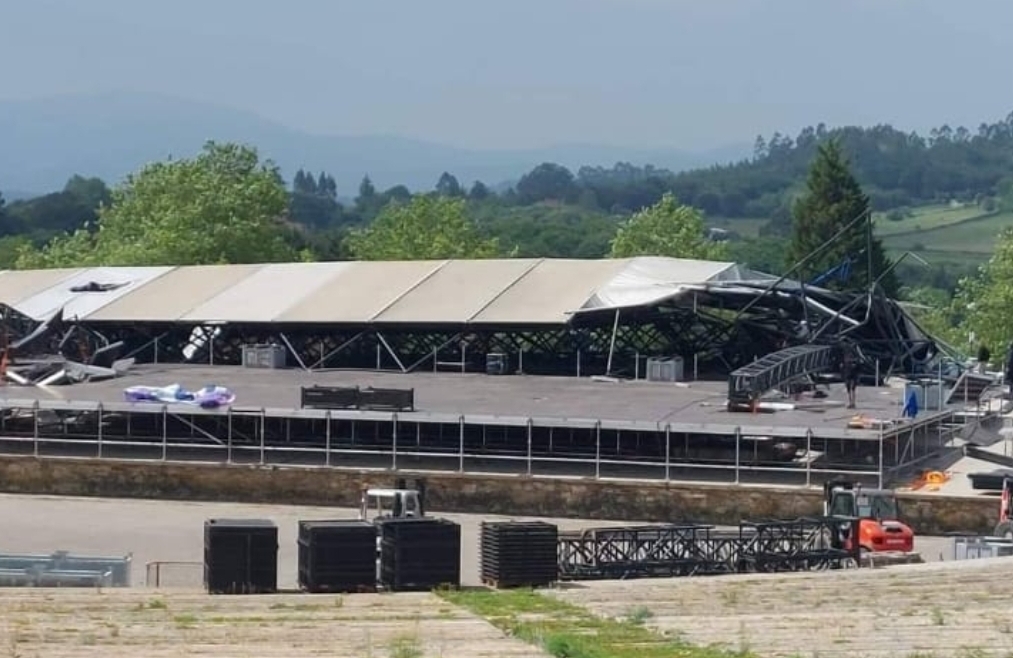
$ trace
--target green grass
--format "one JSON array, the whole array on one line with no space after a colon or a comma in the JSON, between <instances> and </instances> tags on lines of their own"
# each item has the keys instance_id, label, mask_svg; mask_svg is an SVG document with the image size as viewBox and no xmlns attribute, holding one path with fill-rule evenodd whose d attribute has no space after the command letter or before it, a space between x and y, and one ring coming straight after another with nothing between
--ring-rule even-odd
<instances>
[{"instance_id":1,"label":"green grass","mask_svg":"<svg viewBox=\"0 0 1013 658\"><path fill-rule=\"evenodd\" d=\"M961 223L965 221L987 215L981 208L973 204L965 206L952 206L944 204L922 206L912 209L911 215L898 221L893 221L887 218L887 213L874 213L873 218L876 235L883 237L925 231Z\"/></svg>"},{"instance_id":2,"label":"green grass","mask_svg":"<svg viewBox=\"0 0 1013 658\"><path fill-rule=\"evenodd\" d=\"M1003 229L1013 226L1013 213L1007 212L993 214L929 230L925 230L897 237L905 242L923 244L926 249L931 249L955 252L979 253L987 255L992 253L999 234ZM890 238L885 238L884 243L892 242Z\"/></svg>"},{"instance_id":3,"label":"green grass","mask_svg":"<svg viewBox=\"0 0 1013 658\"><path fill-rule=\"evenodd\" d=\"M638 608L622 620L599 617L580 607L528 589L507 590L465 589L460 591L445 590L437 593L444 599L482 617L508 634L538 647L558 658L712 658L749 657L752 653L691 645L677 638L668 637L648 628L645 624L652 614L645 608Z\"/></svg>"}]
</instances>

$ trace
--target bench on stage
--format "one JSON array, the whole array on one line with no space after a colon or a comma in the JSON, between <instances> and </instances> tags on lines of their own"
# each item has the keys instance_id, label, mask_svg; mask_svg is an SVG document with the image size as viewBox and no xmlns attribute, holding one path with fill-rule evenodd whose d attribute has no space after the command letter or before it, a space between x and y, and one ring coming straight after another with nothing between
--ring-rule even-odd
<instances>
[{"instance_id":1,"label":"bench on stage","mask_svg":"<svg viewBox=\"0 0 1013 658\"><path fill-rule=\"evenodd\" d=\"M314 385L309 387L301 387L301 408L328 409L388 410L391 411L415 411L414 389L375 388L371 387L364 388Z\"/></svg>"}]
</instances>

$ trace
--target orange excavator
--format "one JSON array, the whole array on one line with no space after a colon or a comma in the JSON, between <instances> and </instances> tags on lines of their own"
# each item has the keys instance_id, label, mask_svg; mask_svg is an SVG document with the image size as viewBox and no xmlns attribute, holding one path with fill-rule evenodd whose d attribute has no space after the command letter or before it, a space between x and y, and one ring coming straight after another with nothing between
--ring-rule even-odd
<instances>
[{"instance_id":1,"label":"orange excavator","mask_svg":"<svg viewBox=\"0 0 1013 658\"><path fill-rule=\"evenodd\" d=\"M900 519L900 511L897 497L892 490L863 488L861 484L848 481L836 480L824 483L824 514L829 517L847 517L857 520L857 538L852 536L854 524L850 522L841 525L841 534L836 543L846 550L854 550L856 541L861 552L889 552L910 553L914 552L914 531Z\"/></svg>"}]
</instances>

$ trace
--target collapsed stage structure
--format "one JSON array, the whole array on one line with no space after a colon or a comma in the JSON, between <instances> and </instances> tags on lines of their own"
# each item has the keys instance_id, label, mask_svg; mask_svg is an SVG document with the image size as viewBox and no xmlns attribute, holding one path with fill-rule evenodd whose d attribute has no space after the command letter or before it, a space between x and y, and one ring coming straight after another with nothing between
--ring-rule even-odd
<instances>
[{"instance_id":1,"label":"collapsed stage structure","mask_svg":"<svg viewBox=\"0 0 1013 658\"><path fill-rule=\"evenodd\" d=\"M85 364L93 354L116 344L117 356L143 362L241 364L247 346L275 344L285 350L288 363L308 370L326 368L487 371L494 358L501 372L627 376L643 372L645 358L678 358L688 377L723 377L754 365L773 353L803 346L857 345L869 373L908 374L929 371L940 347L895 301L873 292L837 292L752 270L735 263L649 257L596 260L530 259L298 263L165 267L108 267L0 272L0 304L10 360L53 354ZM822 356L780 358L781 375L763 380L768 387L805 370L832 370L835 363L829 351Z\"/></svg>"}]
</instances>

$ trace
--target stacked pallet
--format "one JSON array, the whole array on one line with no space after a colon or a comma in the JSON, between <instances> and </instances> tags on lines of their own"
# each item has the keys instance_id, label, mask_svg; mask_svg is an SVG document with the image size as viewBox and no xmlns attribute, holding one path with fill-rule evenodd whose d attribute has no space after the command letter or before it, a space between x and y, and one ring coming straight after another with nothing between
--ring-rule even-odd
<instances>
[{"instance_id":1,"label":"stacked pallet","mask_svg":"<svg viewBox=\"0 0 1013 658\"><path fill-rule=\"evenodd\" d=\"M376 567L377 529L371 522L357 520L330 520L308 521L299 521L298 538L298 582L301 589L310 592L354 592L375 590L377 577Z\"/></svg>"},{"instance_id":2,"label":"stacked pallet","mask_svg":"<svg viewBox=\"0 0 1013 658\"><path fill-rule=\"evenodd\" d=\"M545 586L558 580L557 552L558 530L556 526L545 522L483 522L481 528L481 578L483 583L499 588Z\"/></svg>"},{"instance_id":3,"label":"stacked pallet","mask_svg":"<svg viewBox=\"0 0 1013 658\"><path fill-rule=\"evenodd\" d=\"M461 530L459 525L448 520L431 517L381 519L379 523L380 533L380 584L389 591L426 591L441 587L460 587L461 573Z\"/></svg>"},{"instance_id":4,"label":"stacked pallet","mask_svg":"<svg viewBox=\"0 0 1013 658\"><path fill-rule=\"evenodd\" d=\"M204 549L204 580L207 591L212 594L249 594L272 593L277 592L278 542L278 527L270 520L244 519L212 519L205 522L204 529L205 544Z\"/></svg>"}]
</instances>

